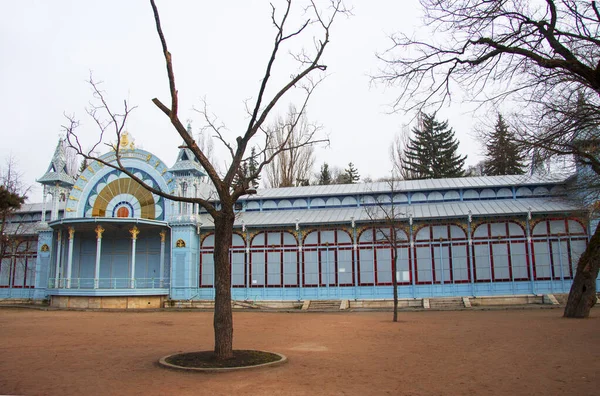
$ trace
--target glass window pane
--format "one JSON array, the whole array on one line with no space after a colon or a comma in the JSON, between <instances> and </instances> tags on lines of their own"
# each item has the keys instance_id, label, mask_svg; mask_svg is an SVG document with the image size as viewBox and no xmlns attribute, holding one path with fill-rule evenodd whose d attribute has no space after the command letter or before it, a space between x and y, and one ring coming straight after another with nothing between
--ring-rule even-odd
<instances>
[{"instance_id":1,"label":"glass window pane","mask_svg":"<svg viewBox=\"0 0 600 396\"><path fill-rule=\"evenodd\" d=\"M433 278L432 277L431 251L429 246L425 246L421 247L416 247L416 256L417 278L418 282L431 282Z\"/></svg>"},{"instance_id":2,"label":"glass window pane","mask_svg":"<svg viewBox=\"0 0 600 396\"><path fill-rule=\"evenodd\" d=\"M506 236L506 224L504 223L491 223L490 225L492 238L493 237L504 236Z\"/></svg>"},{"instance_id":3,"label":"glass window pane","mask_svg":"<svg viewBox=\"0 0 600 396\"><path fill-rule=\"evenodd\" d=\"M552 244L553 263L554 269L554 275L556 279L570 278L569 267L569 262L567 240L562 240L560 241L553 241Z\"/></svg>"},{"instance_id":4,"label":"glass window pane","mask_svg":"<svg viewBox=\"0 0 600 396\"><path fill-rule=\"evenodd\" d=\"M260 286L265 284L265 255L263 251L257 252L251 252L251 286Z\"/></svg>"},{"instance_id":5,"label":"glass window pane","mask_svg":"<svg viewBox=\"0 0 600 396\"><path fill-rule=\"evenodd\" d=\"M440 238L444 239L448 239L448 227L445 225L438 225L432 227L433 236L433 240L439 240Z\"/></svg>"},{"instance_id":6,"label":"glass window pane","mask_svg":"<svg viewBox=\"0 0 600 396\"><path fill-rule=\"evenodd\" d=\"M359 250L359 278L361 284L373 284L374 280L374 254L372 249L366 249L364 248Z\"/></svg>"},{"instance_id":7,"label":"glass window pane","mask_svg":"<svg viewBox=\"0 0 600 396\"><path fill-rule=\"evenodd\" d=\"M467 262L467 245L460 245L458 246L452 246L451 250L452 254L452 265L453 277L454 281L467 281L469 278L469 272Z\"/></svg>"},{"instance_id":8,"label":"glass window pane","mask_svg":"<svg viewBox=\"0 0 600 396\"><path fill-rule=\"evenodd\" d=\"M284 275L284 284L287 286L298 286L298 263L297 256L298 256L296 251L284 251L284 261L283 265Z\"/></svg>"},{"instance_id":9,"label":"glass window pane","mask_svg":"<svg viewBox=\"0 0 600 396\"><path fill-rule=\"evenodd\" d=\"M278 251L274 252L267 252L267 285L281 285L281 252Z\"/></svg>"},{"instance_id":10,"label":"glass window pane","mask_svg":"<svg viewBox=\"0 0 600 396\"><path fill-rule=\"evenodd\" d=\"M319 281L318 254L316 250L306 250L303 252L304 260L304 285L318 285Z\"/></svg>"},{"instance_id":11,"label":"glass window pane","mask_svg":"<svg viewBox=\"0 0 600 396\"><path fill-rule=\"evenodd\" d=\"M352 285L353 283L352 253L352 249L339 249L337 255L338 253L338 280L340 285Z\"/></svg>"},{"instance_id":12,"label":"glass window pane","mask_svg":"<svg viewBox=\"0 0 600 396\"><path fill-rule=\"evenodd\" d=\"M492 249L494 269L494 280L510 280L509 262L508 255L508 246L503 243L501 244L493 244Z\"/></svg>"},{"instance_id":13,"label":"glass window pane","mask_svg":"<svg viewBox=\"0 0 600 396\"><path fill-rule=\"evenodd\" d=\"M550 278L551 274L549 248L548 244L544 241L545 242L534 242L534 258L536 278L538 279L543 278Z\"/></svg>"},{"instance_id":14,"label":"glass window pane","mask_svg":"<svg viewBox=\"0 0 600 396\"><path fill-rule=\"evenodd\" d=\"M201 286L213 286L214 268L214 258L212 253L201 253L202 260L201 267Z\"/></svg>"},{"instance_id":15,"label":"glass window pane","mask_svg":"<svg viewBox=\"0 0 600 396\"><path fill-rule=\"evenodd\" d=\"M513 275L513 279L518 280L525 280L529 279L527 259L525 242L512 242L510 246L511 252L511 260Z\"/></svg>"},{"instance_id":16,"label":"glass window pane","mask_svg":"<svg viewBox=\"0 0 600 396\"><path fill-rule=\"evenodd\" d=\"M390 249L384 248L380 248L376 250L377 258L377 280L379 284L384 283L388 283L388 284L392 282L391 261L391 253Z\"/></svg>"},{"instance_id":17,"label":"glass window pane","mask_svg":"<svg viewBox=\"0 0 600 396\"><path fill-rule=\"evenodd\" d=\"M490 280L490 264L489 247L487 243L483 244L478 244L474 246L475 254L475 264L474 268L475 272L475 281L483 281Z\"/></svg>"}]
</instances>

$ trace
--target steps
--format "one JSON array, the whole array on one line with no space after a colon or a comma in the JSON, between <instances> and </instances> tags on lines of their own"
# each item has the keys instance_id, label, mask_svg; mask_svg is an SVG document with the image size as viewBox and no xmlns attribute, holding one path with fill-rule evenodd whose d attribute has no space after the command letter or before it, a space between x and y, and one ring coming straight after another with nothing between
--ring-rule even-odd
<instances>
[{"instance_id":1,"label":"steps","mask_svg":"<svg viewBox=\"0 0 600 396\"><path fill-rule=\"evenodd\" d=\"M339 311L341 302L340 300L311 300L307 311Z\"/></svg>"},{"instance_id":2,"label":"steps","mask_svg":"<svg viewBox=\"0 0 600 396\"><path fill-rule=\"evenodd\" d=\"M446 310L444 309L450 310L461 309L465 308L462 297L453 297L451 298L433 298L429 299L430 309L439 310Z\"/></svg>"}]
</instances>

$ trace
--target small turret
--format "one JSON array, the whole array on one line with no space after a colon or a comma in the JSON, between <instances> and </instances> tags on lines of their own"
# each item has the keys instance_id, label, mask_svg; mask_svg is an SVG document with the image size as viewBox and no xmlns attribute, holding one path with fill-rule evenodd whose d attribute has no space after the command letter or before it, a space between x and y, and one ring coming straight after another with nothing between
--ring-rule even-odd
<instances>
[{"instance_id":1,"label":"small turret","mask_svg":"<svg viewBox=\"0 0 600 396\"><path fill-rule=\"evenodd\" d=\"M63 139L60 138L50 164L45 174L36 181L44 186L43 193L42 218L42 222L45 222L46 206L46 198L48 193L52 195L52 205L51 220L58 220L59 204L60 201L65 201L68 195L70 190L75 183L74 178L68 174Z\"/></svg>"},{"instance_id":2,"label":"small turret","mask_svg":"<svg viewBox=\"0 0 600 396\"><path fill-rule=\"evenodd\" d=\"M206 175L199 161L184 141L180 147L180 150L176 162L168 171L176 178L177 192L179 196L191 198L198 197L199 191L199 187L202 177ZM192 205L184 203L177 206L179 214L191 214L196 210ZM192 137L191 125L188 122L187 131L190 137Z\"/></svg>"}]
</instances>

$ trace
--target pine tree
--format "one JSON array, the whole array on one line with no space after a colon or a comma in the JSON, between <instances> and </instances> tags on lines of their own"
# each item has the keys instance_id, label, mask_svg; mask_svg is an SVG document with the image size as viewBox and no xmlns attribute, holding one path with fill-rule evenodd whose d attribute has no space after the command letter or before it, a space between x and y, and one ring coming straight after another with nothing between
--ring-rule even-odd
<instances>
[{"instance_id":1,"label":"pine tree","mask_svg":"<svg viewBox=\"0 0 600 396\"><path fill-rule=\"evenodd\" d=\"M444 178L451 177L462 177L464 174L463 166L467 156L460 156L457 151L459 143L454 135L454 131L448 127L448 121L438 122L435 118L435 114L429 115L422 113L420 125L412 130L414 137L411 137L409 143L406 148L406 158L405 169L406 173L413 176L412 179Z\"/></svg>"},{"instance_id":2,"label":"pine tree","mask_svg":"<svg viewBox=\"0 0 600 396\"><path fill-rule=\"evenodd\" d=\"M248 176L252 175L256 173L258 168L258 162L256 158L256 152L255 147L251 147L251 153L247 168L246 175ZM259 185L259 181L261 177L259 173L252 181L252 186L256 189Z\"/></svg>"},{"instance_id":3,"label":"pine tree","mask_svg":"<svg viewBox=\"0 0 600 396\"><path fill-rule=\"evenodd\" d=\"M84 157L80 164L77 175L76 175L77 177L83 173L87 167L88 165L87 159L85 158Z\"/></svg>"},{"instance_id":4,"label":"pine tree","mask_svg":"<svg viewBox=\"0 0 600 396\"><path fill-rule=\"evenodd\" d=\"M515 142L514 134L510 131L501 114L498 114L498 118L493 132L486 136L486 150L485 157L484 174L489 176L502 175L523 174L525 169L523 162L523 156L518 146Z\"/></svg>"},{"instance_id":5,"label":"pine tree","mask_svg":"<svg viewBox=\"0 0 600 396\"><path fill-rule=\"evenodd\" d=\"M325 162L321 167L321 172L320 170L318 184L321 185L327 185L331 184L331 174L329 170L329 165Z\"/></svg>"},{"instance_id":6,"label":"pine tree","mask_svg":"<svg viewBox=\"0 0 600 396\"><path fill-rule=\"evenodd\" d=\"M343 174L342 179L342 184L353 184L359 181L360 180L360 176L357 170L354 166L352 162L348 163L348 168L344 170L345 173Z\"/></svg>"}]
</instances>

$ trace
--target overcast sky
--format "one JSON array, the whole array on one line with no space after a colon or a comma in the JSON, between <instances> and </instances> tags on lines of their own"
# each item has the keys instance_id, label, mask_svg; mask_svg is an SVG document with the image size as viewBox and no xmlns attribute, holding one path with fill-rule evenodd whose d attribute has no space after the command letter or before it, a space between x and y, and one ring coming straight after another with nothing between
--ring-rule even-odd
<instances>
[{"instance_id":1,"label":"overcast sky","mask_svg":"<svg viewBox=\"0 0 600 396\"><path fill-rule=\"evenodd\" d=\"M25 183L35 185L30 201L41 201L41 189L34 181L45 173L65 121L63 113L73 114L81 120L80 134L90 143L98 131L85 113L85 107L92 97L87 80L91 70L95 79L104 81L102 86L113 108L119 110L124 98L138 107L132 114L127 126L137 145L155 154L170 166L175 160L180 139L163 114L152 104L151 99L157 97L168 103L168 82L149 1L3 0L0 16L0 110L2 117L0 160L2 168L8 155L16 157ZM389 47L389 34L398 31L409 33L424 29L417 0L345 1L353 10L353 17L337 19L331 33L331 42L324 59L329 74L311 100L308 110L309 120L322 124L331 141L330 148L317 150L317 169L324 162L343 168L352 160L362 177L386 177L391 167L387 148L395 135L415 114L389 114L389 105L398 92L392 88L371 85L369 77L381 66L374 55ZM201 116L192 110L205 98L211 110L228 129L232 141L241 134L247 122L243 100L255 98L271 47L274 31L270 23L270 6L267 0L193 1L157 1L164 29L173 59L180 100L180 119L191 120L195 133L201 125ZM448 119L460 142L460 152L468 154L467 165L479 162L480 145L473 139L473 128L478 122L468 105L456 103L439 111L439 118ZM273 81L280 82L296 70L292 62L282 56ZM287 49L292 51L313 46L310 36ZM294 97L282 101L282 112ZM275 6L284 6L282 1L274 0Z\"/></svg>"}]
</instances>

